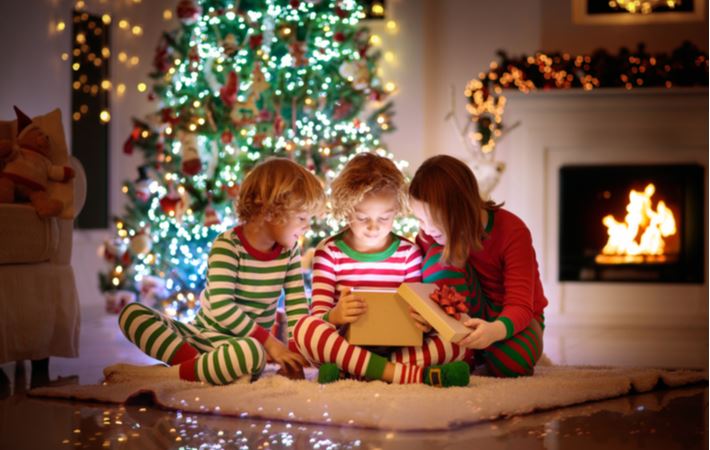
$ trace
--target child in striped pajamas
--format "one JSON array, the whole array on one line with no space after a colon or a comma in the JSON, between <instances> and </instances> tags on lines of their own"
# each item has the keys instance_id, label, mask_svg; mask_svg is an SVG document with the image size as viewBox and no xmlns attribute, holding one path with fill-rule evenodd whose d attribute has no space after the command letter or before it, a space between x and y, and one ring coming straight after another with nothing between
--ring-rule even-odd
<instances>
[{"instance_id":1,"label":"child in striped pajamas","mask_svg":"<svg viewBox=\"0 0 710 450\"><path fill-rule=\"evenodd\" d=\"M476 179L470 169L458 159L445 155L438 155L425 161L415 174L409 189L411 207L420 224L420 231L417 240L425 254L423 268L424 282L446 279L447 284L461 284L476 295L470 296L477 302L471 310L471 319L464 323L472 331L457 344L475 351L476 362L484 362L491 375L502 377L512 377L532 374L543 349L544 308L548 304L543 292L530 232L522 220L491 201L484 201L480 196ZM416 319L426 328L426 322L420 316Z\"/></svg>"},{"instance_id":2,"label":"child in striped pajamas","mask_svg":"<svg viewBox=\"0 0 710 450\"><path fill-rule=\"evenodd\" d=\"M319 381L328 382L337 380L339 369L357 378L378 379L393 383L432 383L430 366L439 365L434 372L441 375L441 385L468 385L468 365L463 362L447 364L453 361L464 359L466 350L454 344L449 344L435 335L427 337L422 348L385 349L386 357L367 349L349 344L341 334L345 326L358 320L365 312L366 305L351 288L397 288L401 283L420 281L421 255L417 245L391 232L395 216L406 208L406 183L402 174L390 159L370 153L362 153L353 158L333 182L331 200L334 216L347 219L348 226L345 230L319 244L314 255L312 315L299 320L295 328L295 340L302 354L319 366Z\"/></svg>"},{"instance_id":3,"label":"child in striped pajamas","mask_svg":"<svg viewBox=\"0 0 710 450\"><path fill-rule=\"evenodd\" d=\"M142 367L117 364L103 371L108 380L129 376L148 376L173 377L191 381L202 381L212 384L227 384L245 376L256 377L263 370L267 355L290 374L302 373L302 366L309 364L297 351L293 344L288 347L268 333L275 320L277 301L284 290L289 337L298 319L308 314L308 305L304 291L298 240L308 228L312 217L324 204L323 188L317 178L301 166L287 159L273 158L258 165L247 175L242 185L236 207L241 225L219 235L214 242L209 255L206 286L200 297L200 308L193 323L183 324L138 303L128 304L119 316L119 325L126 337L148 355L170 365Z\"/></svg>"}]
</instances>

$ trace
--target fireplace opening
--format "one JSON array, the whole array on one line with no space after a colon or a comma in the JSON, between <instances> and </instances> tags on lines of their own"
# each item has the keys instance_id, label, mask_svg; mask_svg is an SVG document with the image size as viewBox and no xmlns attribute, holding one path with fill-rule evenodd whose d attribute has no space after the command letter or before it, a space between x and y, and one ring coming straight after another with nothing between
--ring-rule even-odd
<instances>
[{"instance_id":1,"label":"fireplace opening","mask_svg":"<svg viewBox=\"0 0 710 450\"><path fill-rule=\"evenodd\" d=\"M699 165L605 165L601 166L565 166L560 169L559 281L700 283L704 282L704 190L703 186L704 168Z\"/></svg>"}]
</instances>

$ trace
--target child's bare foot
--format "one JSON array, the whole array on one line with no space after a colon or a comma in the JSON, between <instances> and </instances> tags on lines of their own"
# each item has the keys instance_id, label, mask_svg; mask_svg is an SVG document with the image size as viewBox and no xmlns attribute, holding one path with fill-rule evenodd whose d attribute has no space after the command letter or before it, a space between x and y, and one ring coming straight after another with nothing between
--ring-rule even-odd
<instances>
[{"instance_id":1,"label":"child's bare foot","mask_svg":"<svg viewBox=\"0 0 710 450\"><path fill-rule=\"evenodd\" d=\"M147 378L154 379L162 379L167 380L179 378L178 366L168 367L162 364L147 366L124 364L116 364L106 367L103 371L105 380L109 382L123 382Z\"/></svg>"}]
</instances>

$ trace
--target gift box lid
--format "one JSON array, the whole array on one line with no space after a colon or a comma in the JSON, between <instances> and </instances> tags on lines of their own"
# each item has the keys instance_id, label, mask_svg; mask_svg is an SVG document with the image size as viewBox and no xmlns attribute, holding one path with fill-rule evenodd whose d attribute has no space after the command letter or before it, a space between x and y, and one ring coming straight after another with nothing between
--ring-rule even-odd
<instances>
[{"instance_id":1,"label":"gift box lid","mask_svg":"<svg viewBox=\"0 0 710 450\"><path fill-rule=\"evenodd\" d=\"M462 313L460 321L449 315L435 302L429 296L437 289L437 285L433 284L415 283L403 283L397 290L397 294L415 310L426 319L442 338L450 342L457 342L472 331L461 323L470 317Z\"/></svg>"}]
</instances>

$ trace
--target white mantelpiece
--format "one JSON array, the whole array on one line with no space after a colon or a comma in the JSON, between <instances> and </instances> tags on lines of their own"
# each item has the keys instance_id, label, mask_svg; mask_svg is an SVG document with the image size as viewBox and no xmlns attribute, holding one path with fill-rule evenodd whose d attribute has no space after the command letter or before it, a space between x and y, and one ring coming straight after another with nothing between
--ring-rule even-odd
<instances>
[{"instance_id":1,"label":"white mantelpiece","mask_svg":"<svg viewBox=\"0 0 710 450\"><path fill-rule=\"evenodd\" d=\"M546 311L547 323L560 325L688 327L707 328L708 308L708 288L707 275L704 284L588 283L558 281L558 237L559 167L569 164L697 163L705 167L704 191L707 206L708 128L708 89L678 89L640 89L629 92L621 89L600 89L590 92L578 90L541 92L528 95L506 91L508 105L503 120L509 125L521 120L521 126L510 133L499 145L499 158L507 164L507 169L492 198L506 202L506 207L523 218L530 228L538 255L544 287L550 303ZM707 269L708 219L705 207L705 274Z\"/></svg>"}]
</instances>

